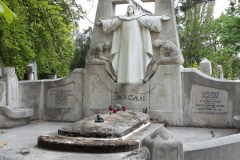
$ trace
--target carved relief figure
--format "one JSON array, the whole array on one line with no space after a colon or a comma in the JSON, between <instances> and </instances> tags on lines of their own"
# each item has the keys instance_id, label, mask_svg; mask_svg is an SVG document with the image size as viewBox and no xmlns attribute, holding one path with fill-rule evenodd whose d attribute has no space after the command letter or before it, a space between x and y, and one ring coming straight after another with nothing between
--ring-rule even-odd
<instances>
[{"instance_id":1,"label":"carved relief figure","mask_svg":"<svg viewBox=\"0 0 240 160\"><path fill-rule=\"evenodd\" d=\"M139 10L136 6L136 4L129 4L127 10L127 14L124 16L119 16L113 19L101 20L97 21L97 25L102 25L104 34L107 34L113 32L112 44L111 51L112 64L115 72L117 76L117 83L142 83L148 65L152 58L153 53L152 49L152 45L150 31L155 32L160 32L162 27L162 20L167 20L170 18L166 15L160 16L156 16L150 15L142 10Z\"/></svg>"},{"instance_id":2,"label":"carved relief figure","mask_svg":"<svg viewBox=\"0 0 240 160\"><path fill-rule=\"evenodd\" d=\"M110 42L107 42L103 43L97 43L92 52L92 55L95 57L93 58L91 63L98 64L102 64L104 65L107 72L111 78L115 81L117 81L117 77L112 66L112 63L110 59L104 55L104 53L106 54L111 47L111 43Z\"/></svg>"},{"instance_id":3,"label":"carved relief figure","mask_svg":"<svg viewBox=\"0 0 240 160\"><path fill-rule=\"evenodd\" d=\"M144 79L145 82L149 80L155 73L157 70L159 65L174 64L180 64L180 65L184 63L184 60L182 56L181 52L177 46L174 43L170 42L171 41L156 39L158 40L153 41L153 47L156 48L157 52L157 53L156 57L152 59L147 68L147 73Z\"/></svg>"}]
</instances>

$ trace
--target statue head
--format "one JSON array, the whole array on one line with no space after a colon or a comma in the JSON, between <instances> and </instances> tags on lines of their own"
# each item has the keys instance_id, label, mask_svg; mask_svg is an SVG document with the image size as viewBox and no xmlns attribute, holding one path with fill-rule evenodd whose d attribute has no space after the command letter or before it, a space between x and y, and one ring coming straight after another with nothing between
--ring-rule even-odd
<instances>
[{"instance_id":1,"label":"statue head","mask_svg":"<svg viewBox=\"0 0 240 160\"><path fill-rule=\"evenodd\" d=\"M158 48L156 47L161 47L162 46L164 42L162 40L158 39L154 40L152 44L154 46L152 47Z\"/></svg>"},{"instance_id":2,"label":"statue head","mask_svg":"<svg viewBox=\"0 0 240 160\"><path fill-rule=\"evenodd\" d=\"M133 16L137 15L137 7L132 3L128 5L127 12L126 16Z\"/></svg>"},{"instance_id":3,"label":"statue head","mask_svg":"<svg viewBox=\"0 0 240 160\"><path fill-rule=\"evenodd\" d=\"M104 49L110 49L111 47L111 42L109 41L105 42L103 45Z\"/></svg>"}]
</instances>

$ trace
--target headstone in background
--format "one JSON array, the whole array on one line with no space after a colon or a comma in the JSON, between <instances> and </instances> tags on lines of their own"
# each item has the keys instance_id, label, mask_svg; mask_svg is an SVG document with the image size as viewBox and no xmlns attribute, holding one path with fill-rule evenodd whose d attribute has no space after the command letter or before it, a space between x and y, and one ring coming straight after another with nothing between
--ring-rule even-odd
<instances>
[{"instance_id":1,"label":"headstone in background","mask_svg":"<svg viewBox=\"0 0 240 160\"><path fill-rule=\"evenodd\" d=\"M200 63L199 66L199 70L204 73L210 76L212 75L212 67L211 63L208 59L204 58Z\"/></svg>"},{"instance_id":2,"label":"headstone in background","mask_svg":"<svg viewBox=\"0 0 240 160\"><path fill-rule=\"evenodd\" d=\"M220 75L219 77L220 79L224 79L224 75L223 72L224 74L223 69L222 65L217 65Z\"/></svg>"},{"instance_id":3,"label":"headstone in background","mask_svg":"<svg viewBox=\"0 0 240 160\"><path fill-rule=\"evenodd\" d=\"M33 62L27 65L27 79L30 80L38 80L37 71L37 66L36 62Z\"/></svg>"}]
</instances>

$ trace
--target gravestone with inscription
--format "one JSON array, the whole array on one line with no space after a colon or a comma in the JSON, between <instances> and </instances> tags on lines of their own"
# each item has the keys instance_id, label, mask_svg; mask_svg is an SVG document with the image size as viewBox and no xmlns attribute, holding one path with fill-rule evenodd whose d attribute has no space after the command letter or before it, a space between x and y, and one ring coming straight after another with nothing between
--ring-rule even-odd
<instances>
[{"instance_id":1,"label":"gravestone with inscription","mask_svg":"<svg viewBox=\"0 0 240 160\"><path fill-rule=\"evenodd\" d=\"M227 91L211 88L204 87L200 86L194 85L192 89L191 98L192 96L192 104L194 108L194 112L207 113L226 113L228 108L228 104L227 103L228 99L228 95Z\"/></svg>"},{"instance_id":2,"label":"gravestone with inscription","mask_svg":"<svg viewBox=\"0 0 240 160\"><path fill-rule=\"evenodd\" d=\"M74 108L74 104L75 100L74 98L75 92L75 87L74 82L63 87L52 88L48 89L48 93L47 106L49 108Z\"/></svg>"}]
</instances>

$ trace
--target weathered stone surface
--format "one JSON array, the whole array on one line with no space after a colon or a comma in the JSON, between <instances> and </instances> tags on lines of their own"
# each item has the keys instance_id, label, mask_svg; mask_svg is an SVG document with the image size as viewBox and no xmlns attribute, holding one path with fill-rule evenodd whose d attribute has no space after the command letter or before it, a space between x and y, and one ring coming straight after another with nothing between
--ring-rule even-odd
<instances>
[{"instance_id":1,"label":"weathered stone surface","mask_svg":"<svg viewBox=\"0 0 240 160\"><path fill-rule=\"evenodd\" d=\"M107 153L122 152L131 151L138 148L139 144L139 142L138 141L130 140L108 140L84 139L61 136L40 136L38 139L38 146L42 148L48 149L65 151L78 152L99 153Z\"/></svg>"},{"instance_id":2,"label":"weathered stone surface","mask_svg":"<svg viewBox=\"0 0 240 160\"><path fill-rule=\"evenodd\" d=\"M2 69L2 73L3 79L2 79L6 84L6 103L5 105L9 106L15 108L13 107L18 107L18 103L17 105L18 99L18 79L16 74L15 73L15 68L11 67L3 67Z\"/></svg>"},{"instance_id":3,"label":"weathered stone surface","mask_svg":"<svg viewBox=\"0 0 240 160\"><path fill-rule=\"evenodd\" d=\"M142 146L147 147L149 151L151 156L151 160L159 160L157 159L166 160L184 160L183 155L183 144L180 142L174 139L171 133L166 128L162 127L161 127L153 133L148 136L143 140L142 145Z\"/></svg>"},{"instance_id":4,"label":"weathered stone surface","mask_svg":"<svg viewBox=\"0 0 240 160\"><path fill-rule=\"evenodd\" d=\"M184 126L190 126L213 127L219 127L223 128L237 126L233 123L235 123L234 116L240 115L240 106L239 108L240 100L239 98L240 94L240 81L236 81L219 79L210 77L196 69L186 68L182 70L182 85L183 93L182 91L183 107L183 122ZM201 95L206 94L207 95Z\"/></svg>"},{"instance_id":5,"label":"weathered stone surface","mask_svg":"<svg viewBox=\"0 0 240 160\"><path fill-rule=\"evenodd\" d=\"M86 117L93 114L92 113L89 106L93 106L98 109L103 109L107 106L113 106L118 103L122 105L127 107L127 109L140 112L146 109L151 118L160 120L161 121L168 121L169 125L182 126L182 99L178 97L182 97L181 82L181 65L160 65L156 73L150 80L143 84L120 84L113 82L109 76L104 72L104 68L99 65L86 65L86 72L84 90L84 104L83 102L84 110L84 117Z\"/></svg>"},{"instance_id":6,"label":"weathered stone surface","mask_svg":"<svg viewBox=\"0 0 240 160\"><path fill-rule=\"evenodd\" d=\"M233 126L239 129L240 129L240 115L237 115L233 117Z\"/></svg>"},{"instance_id":7,"label":"weathered stone surface","mask_svg":"<svg viewBox=\"0 0 240 160\"><path fill-rule=\"evenodd\" d=\"M143 148L137 149L131 152L122 158L120 159L123 160L150 160L150 154L147 148L145 147L141 147Z\"/></svg>"},{"instance_id":8,"label":"weathered stone surface","mask_svg":"<svg viewBox=\"0 0 240 160\"><path fill-rule=\"evenodd\" d=\"M39 119L53 121L75 122L81 119L83 114L82 108L83 100L83 78L84 76L83 69L76 69L68 76L60 79L54 80L47 80L25 81L19 81L19 100L18 102L20 107L29 108L34 110L33 119Z\"/></svg>"},{"instance_id":9,"label":"weathered stone surface","mask_svg":"<svg viewBox=\"0 0 240 160\"><path fill-rule=\"evenodd\" d=\"M196 85L194 85L192 86L191 95L191 102L193 107L193 111L195 112L204 113L213 113L211 114L227 113L228 111L228 93L226 90L222 90L213 88Z\"/></svg>"},{"instance_id":10,"label":"weathered stone surface","mask_svg":"<svg viewBox=\"0 0 240 160\"><path fill-rule=\"evenodd\" d=\"M199 66L199 70L204 73L210 76L212 75L212 67L211 63L208 59L204 58L200 63Z\"/></svg>"},{"instance_id":11,"label":"weathered stone surface","mask_svg":"<svg viewBox=\"0 0 240 160\"><path fill-rule=\"evenodd\" d=\"M177 126L181 126L182 124L182 98L180 98L182 95L182 87L181 74L182 66L180 65L160 65L157 71L154 76L150 79L149 84L149 91L150 97L149 102L150 100L148 113L152 119L157 119L160 121L167 121L169 125Z\"/></svg>"},{"instance_id":12,"label":"weathered stone surface","mask_svg":"<svg viewBox=\"0 0 240 160\"><path fill-rule=\"evenodd\" d=\"M115 114L104 114L100 116L104 119L104 123L95 123L96 115L89 117L77 122L62 128L58 130L58 134L60 135L76 137L84 137L105 138L119 138L126 135L144 124L148 123L150 117L146 114L138 112L134 112L128 111L124 112L120 111Z\"/></svg>"},{"instance_id":13,"label":"weathered stone surface","mask_svg":"<svg viewBox=\"0 0 240 160\"><path fill-rule=\"evenodd\" d=\"M28 64L27 67L27 79L30 80L38 80L37 68L37 64L34 60L34 62Z\"/></svg>"},{"instance_id":14,"label":"weathered stone surface","mask_svg":"<svg viewBox=\"0 0 240 160\"><path fill-rule=\"evenodd\" d=\"M19 126L28 124L29 122L30 117L33 115L33 111L32 109L28 109L12 108L8 106L0 106L0 128L10 128Z\"/></svg>"},{"instance_id":15,"label":"weathered stone surface","mask_svg":"<svg viewBox=\"0 0 240 160\"><path fill-rule=\"evenodd\" d=\"M20 109L18 102L18 81L17 76L15 73L15 68L9 67L5 67L1 68L2 75L2 79L0 79L0 90L0 128L10 128L19 126L24 125L28 123L30 118L33 114L33 110L22 107Z\"/></svg>"},{"instance_id":16,"label":"weathered stone surface","mask_svg":"<svg viewBox=\"0 0 240 160\"><path fill-rule=\"evenodd\" d=\"M40 136L38 140L38 146L44 148L56 150L72 151L81 152L102 153L123 152L127 151L131 151L139 147L139 141L134 140L130 139L121 139L126 135L131 132L137 129L144 124L149 123L149 116L145 113L126 111L124 112L120 111L115 114L102 114L101 116L105 121L101 123L95 123L96 116L92 116L84 119L75 123L68 125L58 130L58 135Z\"/></svg>"}]
</instances>

